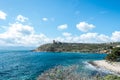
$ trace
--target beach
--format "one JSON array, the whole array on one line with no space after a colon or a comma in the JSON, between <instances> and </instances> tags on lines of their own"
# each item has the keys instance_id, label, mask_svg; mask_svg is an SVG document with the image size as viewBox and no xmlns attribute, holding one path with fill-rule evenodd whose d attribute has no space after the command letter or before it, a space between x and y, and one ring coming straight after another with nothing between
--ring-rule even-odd
<instances>
[{"instance_id":1,"label":"beach","mask_svg":"<svg viewBox=\"0 0 120 80\"><path fill-rule=\"evenodd\" d=\"M120 74L120 62L111 62L104 60L97 60L99 61L95 61L89 62L89 63L99 68L103 68L111 71L115 73Z\"/></svg>"}]
</instances>

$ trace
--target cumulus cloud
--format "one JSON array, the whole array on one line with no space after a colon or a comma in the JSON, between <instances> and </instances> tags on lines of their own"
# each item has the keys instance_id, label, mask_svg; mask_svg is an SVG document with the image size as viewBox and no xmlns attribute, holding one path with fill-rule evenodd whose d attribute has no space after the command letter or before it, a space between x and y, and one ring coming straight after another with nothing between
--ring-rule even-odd
<instances>
[{"instance_id":1,"label":"cumulus cloud","mask_svg":"<svg viewBox=\"0 0 120 80\"><path fill-rule=\"evenodd\" d=\"M14 24L10 24L8 28L5 32L0 34L0 44L4 46L4 45L7 46L30 46L28 47L33 46L38 46L42 44L49 43L47 42L52 42L52 40L55 40L63 42L79 43L98 43L111 42L120 41L120 31L117 31L113 32L111 36L103 35L105 34L93 33L86 33L79 35L74 35L70 33L66 32L62 33L63 36L61 37L52 38L48 38L46 35L41 33L42 34L36 34L34 29L33 27L28 25L24 25L20 23L12 23Z\"/></svg>"},{"instance_id":2,"label":"cumulus cloud","mask_svg":"<svg viewBox=\"0 0 120 80\"><path fill-rule=\"evenodd\" d=\"M74 43L72 42L77 43L100 43L111 42L112 41L109 36L103 35L105 34L93 33L86 33L84 34L79 35L75 36L77 35L65 36L64 38L62 37L57 37L56 40L64 42L69 42Z\"/></svg>"},{"instance_id":3,"label":"cumulus cloud","mask_svg":"<svg viewBox=\"0 0 120 80\"><path fill-rule=\"evenodd\" d=\"M48 21L48 18L45 17L41 19L44 21Z\"/></svg>"},{"instance_id":4,"label":"cumulus cloud","mask_svg":"<svg viewBox=\"0 0 120 80\"><path fill-rule=\"evenodd\" d=\"M86 32L93 29L94 28L96 27L92 24L89 24L85 22L81 22L76 25L77 29L83 32Z\"/></svg>"},{"instance_id":5,"label":"cumulus cloud","mask_svg":"<svg viewBox=\"0 0 120 80\"><path fill-rule=\"evenodd\" d=\"M102 42L112 42L112 41L109 36L103 34L99 34L101 35L97 36L97 40L99 43Z\"/></svg>"},{"instance_id":6,"label":"cumulus cloud","mask_svg":"<svg viewBox=\"0 0 120 80\"><path fill-rule=\"evenodd\" d=\"M120 41L120 31L117 31L113 32L111 37L112 41L117 42L115 41Z\"/></svg>"},{"instance_id":7,"label":"cumulus cloud","mask_svg":"<svg viewBox=\"0 0 120 80\"><path fill-rule=\"evenodd\" d=\"M97 33L88 33L80 35L80 37L79 37L82 42L87 42L85 43L89 42L93 42L96 41L96 36L99 34Z\"/></svg>"},{"instance_id":8,"label":"cumulus cloud","mask_svg":"<svg viewBox=\"0 0 120 80\"><path fill-rule=\"evenodd\" d=\"M9 46L37 46L41 44L46 43L50 41L48 37L47 39L47 36L41 33L42 34L35 34L34 28L33 27L28 25L24 25L20 23L12 23L14 24L10 24L8 29L3 33L0 34L0 44L3 44L4 47L4 45Z\"/></svg>"},{"instance_id":9,"label":"cumulus cloud","mask_svg":"<svg viewBox=\"0 0 120 80\"><path fill-rule=\"evenodd\" d=\"M5 20L7 15L5 12L1 11L0 12L0 19Z\"/></svg>"},{"instance_id":10,"label":"cumulus cloud","mask_svg":"<svg viewBox=\"0 0 120 80\"><path fill-rule=\"evenodd\" d=\"M71 33L65 32L61 34L64 36L71 36Z\"/></svg>"},{"instance_id":11,"label":"cumulus cloud","mask_svg":"<svg viewBox=\"0 0 120 80\"><path fill-rule=\"evenodd\" d=\"M100 43L111 42L110 37L106 35L97 33L88 33L80 35L80 39L82 42L89 43Z\"/></svg>"},{"instance_id":12,"label":"cumulus cloud","mask_svg":"<svg viewBox=\"0 0 120 80\"><path fill-rule=\"evenodd\" d=\"M1 33L0 34L0 44L1 44L0 46L27 46L32 47L39 46L39 45L47 43L52 42L52 40L55 40L63 42L79 43L97 43L112 42L120 41L120 31L116 31L111 34L111 36L108 36L104 34L94 33L87 32L87 33L82 34L78 35L67 32L62 33L62 37L59 36L54 38L47 37L46 35L42 33L38 34L36 34L36 31L35 31L33 26L23 24L19 22L14 22L16 23L10 24L6 27L5 25L5 32ZM78 27L83 26L88 26L84 28L84 29L88 28L90 29L87 29L87 31L91 29L90 28L94 28L95 27L94 25L83 22L79 24L78 23ZM57 27L59 28L57 29L62 30L67 29L68 25L66 24L64 24ZM23 23L26 20L22 20Z\"/></svg>"},{"instance_id":13,"label":"cumulus cloud","mask_svg":"<svg viewBox=\"0 0 120 80\"><path fill-rule=\"evenodd\" d=\"M56 28L58 28L58 30L63 30L68 28L68 25L66 24L62 24L64 25L60 25Z\"/></svg>"},{"instance_id":14,"label":"cumulus cloud","mask_svg":"<svg viewBox=\"0 0 120 80\"><path fill-rule=\"evenodd\" d=\"M27 20L28 20L28 18L21 15L18 15L16 19L17 21L24 22Z\"/></svg>"}]
</instances>

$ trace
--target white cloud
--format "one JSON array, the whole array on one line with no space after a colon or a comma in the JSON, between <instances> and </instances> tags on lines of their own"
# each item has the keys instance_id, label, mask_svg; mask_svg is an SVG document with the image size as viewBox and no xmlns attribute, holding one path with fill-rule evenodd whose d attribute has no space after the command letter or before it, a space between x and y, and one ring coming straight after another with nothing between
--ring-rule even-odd
<instances>
[{"instance_id":1,"label":"white cloud","mask_svg":"<svg viewBox=\"0 0 120 80\"><path fill-rule=\"evenodd\" d=\"M57 37L55 40L61 41L64 42L79 43L100 43L111 42L110 37L103 34L93 33L84 33L86 34L82 34L78 36L74 35L68 36L63 37L65 38L61 37Z\"/></svg>"},{"instance_id":2,"label":"white cloud","mask_svg":"<svg viewBox=\"0 0 120 80\"><path fill-rule=\"evenodd\" d=\"M46 17L42 18L43 21L48 21L48 18L44 18Z\"/></svg>"},{"instance_id":3,"label":"white cloud","mask_svg":"<svg viewBox=\"0 0 120 80\"><path fill-rule=\"evenodd\" d=\"M49 38L44 34L40 33L42 34L36 34L34 29L35 28L29 25L25 25L21 23L17 22L16 22L12 24L8 24L10 25L6 27L5 32L1 33L0 34L0 44L1 44L0 46L30 46L28 47L32 46L31 47L39 46L39 45L47 43L52 42L52 40L55 40L63 42L82 43L96 43L111 42L120 41L120 31L116 31L111 34L111 36L103 35L105 34L94 33L90 33L90 32L79 35L74 35L71 33L65 32L61 34L64 36L60 37L59 36L55 38ZM60 24L59 29L66 29L68 28L64 26L67 26L67 24L63 24L65 25L61 25Z\"/></svg>"},{"instance_id":4,"label":"white cloud","mask_svg":"<svg viewBox=\"0 0 120 80\"><path fill-rule=\"evenodd\" d=\"M120 41L120 31L117 31L113 32L111 37L112 41L117 42L115 41Z\"/></svg>"},{"instance_id":5,"label":"white cloud","mask_svg":"<svg viewBox=\"0 0 120 80\"><path fill-rule=\"evenodd\" d=\"M96 41L101 42L111 42L112 41L109 36L103 34L99 34L101 35L97 36L98 40Z\"/></svg>"},{"instance_id":6,"label":"white cloud","mask_svg":"<svg viewBox=\"0 0 120 80\"><path fill-rule=\"evenodd\" d=\"M17 21L24 22L27 20L28 20L28 18L21 15L18 15L16 19Z\"/></svg>"},{"instance_id":7,"label":"white cloud","mask_svg":"<svg viewBox=\"0 0 120 80\"><path fill-rule=\"evenodd\" d=\"M0 19L5 20L7 15L5 12L1 11L0 12Z\"/></svg>"},{"instance_id":8,"label":"white cloud","mask_svg":"<svg viewBox=\"0 0 120 80\"><path fill-rule=\"evenodd\" d=\"M93 29L94 28L96 27L92 24L89 24L85 22L80 22L80 23L76 25L77 29L83 32L86 32Z\"/></svg>"},{"instance_id":9,"label":"white cloud","mask_svg":"<svg viewBox=\"0 0 120 80\"><path fill-rule=\"evenodd\" d=\"M80 35L80 40L83 42L92 42L96 40L96 35L97 37L98 33L88 33Z\"/></svg>"},{"instance_id":10,"label":"white cloud","mask_svg":"<svg viewBox=\"0 0 120 80\"><path fill-rule=\"evenodd\" d=\"M58 30L63 30L68 28L68 25L66 24L62 24L64 25L59 25L58 28Z\"/></svg>"},{"instance_id":11,"label":"white cloud","mask_svg":"<svg viewBox=\"0 0 120 80\"><path fill-rule=\"evenodd\" d=\"M71 33L65 32L61 34L66 37L67 36L71 36Z\"/></svg>"},{"instance_id":12,"label":"white cloud","mask_svg":"<svg viewBox=\"0 0 120 80\"><path fill-rule=\"evenodd\" d=\"M9 25L9 27L5 32L0 34L0 44L4 46L38 46L38 45L46 43L50 41L49 37L48 39L44 34L35 34L34 28L33 27L28 25L24 25L20 23L16 23Z\"/></svg>"},{"instance_id":13,"label":"white cloud","mask_svg":"<svg viewBox=\"0 0 120 80\"><path fill-rule=\"evenodd\" d=\"M10 24L8 28L5 32L0 34L0 42L1 46L30 46L28 47L33 46L31 47L36 46L38 46L42 44L49 43L47 42L52 42L52 40L55 40L63 42L79 43L100 43L116 41L120 41L120 31L117 31L113 32L111 37L108 36L103 34L95 33L87 33L79 35L73 35L70 33L66 32L62 33L63 37L49 38L44 34L40 33L42 34L36 34L34 29L33 27L28 25L24 25L20 23L12 23L14 24Z\"/></svg>"},{"instance_id":14,"label":"white cloud","mask_svg":"<svg viewBox=\"0 0 120 80\"><path fill-rule=\"evenodd\" d=\"M82 42L89 43L98 43L111 42L110 37L103 34L95 33L88 33L80 35L80 39Z\"/></svg>"}]
</instances>

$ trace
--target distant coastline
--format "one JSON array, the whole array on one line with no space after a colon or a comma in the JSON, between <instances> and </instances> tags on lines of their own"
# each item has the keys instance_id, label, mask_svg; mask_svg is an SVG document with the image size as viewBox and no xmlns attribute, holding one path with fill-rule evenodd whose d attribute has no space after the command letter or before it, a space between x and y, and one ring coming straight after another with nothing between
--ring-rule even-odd
<instances>
[{"instance_id":1,"label":"distant coastline","mask_svg":"<svg viewBox=\"0 0 120 80\"><path fill-rule=\"evenodd\" d=\"M108 43L69 43L59 42L53 41L53 43L50 43L42 45L32 51L39 52L76 52L91 53L110 53L111 52L111 48L114 47L119 46L120 44L120 42Z\"/></svg>"}]
</instances>

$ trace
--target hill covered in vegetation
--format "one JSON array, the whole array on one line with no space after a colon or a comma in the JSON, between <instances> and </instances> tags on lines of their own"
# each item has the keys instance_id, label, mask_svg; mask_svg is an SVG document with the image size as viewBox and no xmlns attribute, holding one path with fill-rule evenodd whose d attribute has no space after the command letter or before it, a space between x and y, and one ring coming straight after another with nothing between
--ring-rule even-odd
<instances>
[{"instance_id":1,"label":"hill covered in vegetation","mask_svg":"<svg viewBox=\"0 0 120 80\"><path fill-rule=\"evenodd\" d=\"M53 43L50 43L42 45L34 50L35 51L40 52L44 51L42 52L87 52L102 53L110 53L112 48L115 47L120 46L120 42L110 43L97 43L99 44L93 43L69 43L59 42L53 41Z\"/></svg>"}]
</instances>

